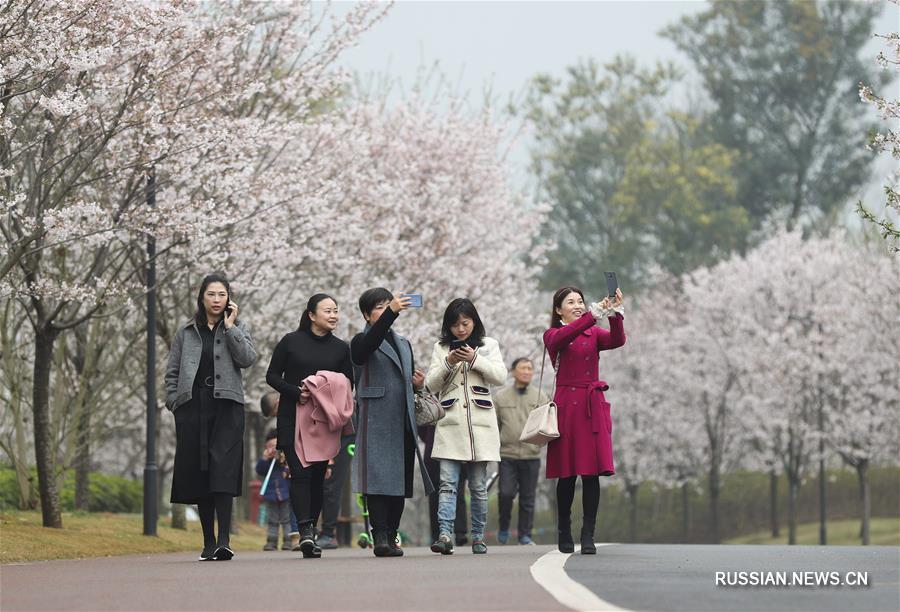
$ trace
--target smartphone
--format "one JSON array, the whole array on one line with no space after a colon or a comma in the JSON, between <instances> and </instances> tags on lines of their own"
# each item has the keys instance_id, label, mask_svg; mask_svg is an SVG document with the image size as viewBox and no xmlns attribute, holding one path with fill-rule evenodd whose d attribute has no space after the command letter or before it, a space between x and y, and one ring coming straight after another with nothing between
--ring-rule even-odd
<instances>
[{"instance_id":1,"label":"smartphone","mask_svg":"<svg viewBox=\"0 0 900 612\"><path fill-rule=\"evenodd\" d=\"M231 316L232 308L228 305L227 304L224 310L224 316L227 317Z\"/></svg>"},{"instance_id":2,"label":"smartphone","mask_svg":"<svg viewBox=\"0 0 900 612\"><path fill-rule=\"evenodd\" d=\"M467 345L467 340L452 340L450 343L450 349L451 351L462 348Z\"/></svg>"},{"instance_id":3,"label":"smartphone","mask_svg":"<svg viewBox=\"0 0 900 612\"><path fill-rule=\"evenodd\" d=\"M421 294L405 294L405 297L410 298L410 307L415 308L419 308L423 307L423 299Z\"/></svg>"},{"instance_id":4,"label":"smartphone","mask_svg":"<svg viewBox=\"0 0 900 612\"><path fill-rule=\"evenodd\" d=\"M618 286L617 278L615 272L606 272L605 275L608 294L609 298L614 298L617 290Z\"/></svg>"}]
</instances>

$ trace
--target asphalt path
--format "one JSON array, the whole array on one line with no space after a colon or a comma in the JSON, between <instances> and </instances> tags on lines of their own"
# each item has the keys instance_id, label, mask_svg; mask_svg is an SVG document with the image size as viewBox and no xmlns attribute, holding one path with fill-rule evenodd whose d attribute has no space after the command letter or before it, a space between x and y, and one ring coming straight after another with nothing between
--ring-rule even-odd
<instances>
[{"instance_id":1,"label":"asphalt path","mask_svg":"<svg viewBox=\"0 0 900 612\"><path fill-rule=\"evenodd\" d=\"M492 546L488 555L474 556L467 547L443 558L424 548L409 548L402 559L378 559L358 548L327 551L321 560L306 560L290 552L241 552L230 562L197 562L196 555L186 553L13 564L0 567L0 610L329 610L705 610L900 610L900 547L823 547L629 545L600 545L597 556L563 555L548 546ZM758 577L772 579L781 571L792 581L794 572L834 572L845 583L848 573L867 572L868 586L716 586L716 572L759 572ZM818 579L812 574L804 574L804 579Z\"/></svg>"},{"instance_id":2,"label":"asphalt path","mask_svg":"<svg viewBox=\"0 0 900 612\"><path fill-rule=\"evenodd\" d=\"M900 547L699 545L607 545L599 548L597 560L574 554L565 562L565 573L596 595L600 601L592 608L674 611L760 610L859 611L900 611ZM757 582L773 581L770 585L753 585L753 572ZM720 579L724 584L716 584L716 572L726 572ZM863 576L867 578L867 586L856 586Z\"/></svg>"},{"instance_id":3,"label":"asphalt path","mask_svg":"<svg viewBox=\"0 0 900 612\"><path fill-rule=\"evenodd\" d=\"M235 559L225 562L197 562L197 554L173 554L45 562L22 565L5 565L0 572L0 608L3 612L21 610L362 610L567 610L533 580L528 569L549 547L493 546L487 555L473 555L468 547L459 549L454 555L440 556L425 548L407 549L403 558L375 558L371 552L356 548L325 551L322 559L303 559L299 552L237 552Z\"/></svg>"}]
</instances>

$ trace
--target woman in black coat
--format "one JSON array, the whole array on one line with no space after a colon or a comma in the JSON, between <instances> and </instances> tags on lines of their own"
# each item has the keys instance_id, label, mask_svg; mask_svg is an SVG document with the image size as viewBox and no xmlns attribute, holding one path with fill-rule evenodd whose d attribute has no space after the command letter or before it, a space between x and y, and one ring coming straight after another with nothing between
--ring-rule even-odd
<instances>
[{"instance_id":1,"label":"woman in black coat","mask_svg":"<svg viewBox=\"0 0 900 612\"><path fill-rule=\"evenodd\" d=\"M204 538L204 546L199 561L230 560L234 554L229 545L233 498L241 493L243 459L244 399L241 369L250 367L258 358L249 331L237 318L238 308L231 298L230 285L224 276L213 274L203 279L197 299L197 310L193 318L177 330L169 356L165 376L166 406L174 412L177 438L171 497L171 503L197 504ZM216 538L214 521L217 517L219 530Z\"/></svg>"},{"instance_id":2,"label":"woman in black coat","mask_svg":"<svg viewBox=\"0 0 900 612\"><path fill-rule=\"evenodd\" d=\"M284 336L275 347L266 376L267 383L280 393L277 421L277 448L283 451L291 474L289 491L292 505L300 530L300 548L305 558L321 558L321 549L315 543L315 525L322 510L324 481L328 465L327 461L316 462L304 467L297 455L294 440L297 401L308 399L309 392L301 386L304 379L322 370L343 373L352 383L353 373L348 344L332 334L339 321L338 305L332 297L320 293L311 297L303 313L298 329Z\"/></svg>"}]
</instances>

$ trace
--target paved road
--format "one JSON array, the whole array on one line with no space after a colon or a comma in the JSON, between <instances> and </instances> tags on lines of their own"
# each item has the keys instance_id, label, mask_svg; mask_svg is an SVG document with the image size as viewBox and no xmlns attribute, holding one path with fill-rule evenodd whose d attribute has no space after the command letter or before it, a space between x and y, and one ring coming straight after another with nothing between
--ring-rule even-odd
<instances>
[{"instance_id":1,"label":"paved road","mask_svg":"<svg viewBox=\"0 0 900 612\"><path fill-rule=\"evenodd\" d=\"M304 560L292 552L242 552L231 562L198 563L194 553L46 562L3 566L0 570L0 607L3 611L32 610L564 610L569 609L702 610L900 610L900 549L893 547L828 547L607 545L599 548L597 557L562 556L550 547L493 546L487 556L472 556L466 548L449 557L438 556L423 548L409 549L402 559L376 559L361 549L327 551L322 560ZM716 571L780 571L838 571L843 580L847 571L869 572L869 587L733 587L715 585Z\"/></svg>"},{"instance_id":2,"label":"paved road","mask_svg":"<svg viewBox=\"0 0 900 612\"><path fill-rule=\"evenodd\" d=\"M302 559L298 552L241 552L230 562L196 562L196 554L174 554L49 562L1 567L0 609L4 612L19 610L361 610L566 610L532 579L528 567L551 547L495 547L487 555L475 556L467 548L444 558L425 548L408 549L404 558L379 559L358 548L329 551L319 560Z\"/></svg>"},{"instance_id":3,"label":"paved road","mask_svg":"<svg viewBox=\"0 0 900 612\"><path fill-rule=\"evenodd\" d=\"M597 561L574 554L564 563L567 575L588 588L606 603L616 607L637 610L683 610L688 611L739 610L891 611L900 612L900 547L745 546L611 545L600 547ZM784 577L790 585L795 571L837 572L826 577L829 582L836 577L843 583L847 581L847 572L868 572L868 587L836 586L716 586L716 572L786 572ZM777 582L778 574L757 574L761 580L770 577ZM814 585L817 577L804 575L801 579L811 578ZM857 581L853 573L848 579ZM733 575L733 581L741 578Z\"/></svg>"}]
</instances>

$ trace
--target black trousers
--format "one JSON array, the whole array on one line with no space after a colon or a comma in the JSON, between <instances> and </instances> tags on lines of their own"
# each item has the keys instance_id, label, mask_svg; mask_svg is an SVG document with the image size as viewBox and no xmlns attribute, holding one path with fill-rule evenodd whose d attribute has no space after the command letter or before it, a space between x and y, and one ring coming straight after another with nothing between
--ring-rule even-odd
<instances>
[{"instance_id":1,"label":"black trousers","mask_svg":"<svg viewBox=\"0 0 900 612\"><path fill-rule=\"evenodd\" d=\"M323 488L328 461L316 462L304 468L293 447L283 448L290 473L289 490L291 502L298 525L309 522L316 523L322 510L323 504Z\"/></svg>"},{"instance_id":2,"label":"black trousers","mask_svg":"<svg viewBox=\"0 0 900 612\"><path fill-rule=\"evenodd\" d=\"M530 536L533 528L536 491L540 470L541 459L502 459L499 468L499 530L508 531L510 526L513 504L517 493L519 497L518 532L518 537L521 538L525 535Z\"/></svg>"},{"instance_id":3,"label":"black trousers","mask_svg":"<svg viewBox=\"0 0 900 612\"><path fill-rule=\"evenodd\" d=\"M404 450L404 484L405 496L366 494L366 500L371 525L373 532L398 530L404 509L406 497L412 497L416 442L411 432L407 429L405 437Z\"/></svg>"},{"instance_id":4,"label":"black trousers","mask_svg":"<svg viewBox=\"0 0 900 612\"><path fill-rule=\"evenodd\" d=\"M331 477L324 481L324 497L322 511L322 533L334 537L341 506L341 501L344 485L349 474L352 458L347 451L347 446L355 441L353 436L343 438L340 452L334 459Z\"/></svg>"}]
</instances>

